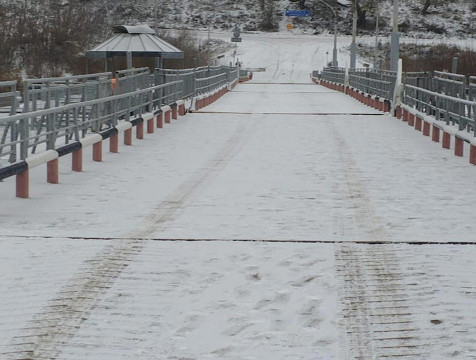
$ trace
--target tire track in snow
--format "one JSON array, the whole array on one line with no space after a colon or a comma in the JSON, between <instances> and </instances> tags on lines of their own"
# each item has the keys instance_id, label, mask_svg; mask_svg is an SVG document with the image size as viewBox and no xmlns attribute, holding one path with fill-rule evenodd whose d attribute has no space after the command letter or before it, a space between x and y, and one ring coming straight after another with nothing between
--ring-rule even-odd
<instances>
[{"instance_id":1,"label":"tire track in snow","mask_svg":"<svg viewBox=\"0 0 476 360\"><path fill-rule=\"evenodd\" d=\"M50 300L40 313L36 314L22 330L11 341L7 353L0 354L2 359L8 360L33 359L56 359L61 352L62 346L75 336L81 326L124 270L142 250L144 245L143 240L161 231L160 226L166 222L171 221L178 216L179 212L200 187L206 185L240 150L250 136L252 121L240 122L235 132L215 154L196 173L183 183L164 200L154 213L150 214L140 230L129 234L131 240L116 241L107 247L93 258L86 261L83 270L74 276L68 284L62 288L57 297Z\"/></svg>"},{"instance_id":2,"label":"tire track in snow","mask_svg":"<svg viewBox=\"0 0 476 360\"><path fill-rule=\"evenodd\" d=\"M414 322L404 275L400 267L398 257L390 246L380 245L359 247L354 244L341 244L336 246L335 256L338 276L341 282L340 291L340 325L342 349L345 359L408 358L421 357L421 341L418 330ZM332 122L328 121L327 126L329 132L335 141L340 167L348 193L348 202L353 209L356 224L363 229L369 241L381 242L388 239L388 235L382 226L358 172L358 167L345 141ZM342 226L341 233L344 237L348 232L344 221L335 216L333 220Z\"/></svg>"}]
</instances>

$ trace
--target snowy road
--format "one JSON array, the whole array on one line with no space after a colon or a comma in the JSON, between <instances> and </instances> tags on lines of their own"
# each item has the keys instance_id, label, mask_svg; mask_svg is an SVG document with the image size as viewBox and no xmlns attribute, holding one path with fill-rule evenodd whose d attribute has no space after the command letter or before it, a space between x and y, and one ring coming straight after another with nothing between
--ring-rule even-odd
<instances>
[{"instance_id":1,"label":"snowy road","mask_svg":"<svg viewBox=\"0 0 476 360\"><path fill-rule=\"evenodd\" d=\"M476 298L474 216L475 192L471 190L476 168L427 140L400 121L366 107L343 95L304 81L304 76L294 74L295 84L286 84L293 62L280 60L280 69L255 74L253 82L243 84L211 106L182 118L131 147L121 147L119 154L106 154L104 163L86 162L83 174L71 173L68 160L61 162L60 185L45 184L43 169L33 169L31 199L24 201L13 198L14 182L10 179L0 184L0 359L273 359L476 359ZM249 48L251 66L258 57L251 49L258 49L262 38ZM289 42L280 42L276 49L286 48Z\"/></svg>"}]
</instances>

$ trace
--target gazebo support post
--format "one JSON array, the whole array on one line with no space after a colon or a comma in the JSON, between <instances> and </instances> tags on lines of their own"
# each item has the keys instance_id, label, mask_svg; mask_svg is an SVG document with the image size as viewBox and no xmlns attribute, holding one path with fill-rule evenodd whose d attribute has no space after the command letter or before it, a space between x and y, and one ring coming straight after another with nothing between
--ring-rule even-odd
<instances>
[{"instance_id":1,"label":"gazebo support post","mask_svg":"<svg viewBox=\"0 0 476 360\"><path fill-rule=\"evenodd\" d=\"M161 69L163 68L163 61L161 56L157 56L159 57L156 57L156 68Z\"/></svg>"},{"instance_id":2,"label":"gazebo support post","mask_svg":"<svg viewBox=\"0 0 476 360\"><path fill-rule=\"evenodd\" d=\"M132 52L128 51L127 54L127 69L132 69Z\"/></svg>"}]
</instances>

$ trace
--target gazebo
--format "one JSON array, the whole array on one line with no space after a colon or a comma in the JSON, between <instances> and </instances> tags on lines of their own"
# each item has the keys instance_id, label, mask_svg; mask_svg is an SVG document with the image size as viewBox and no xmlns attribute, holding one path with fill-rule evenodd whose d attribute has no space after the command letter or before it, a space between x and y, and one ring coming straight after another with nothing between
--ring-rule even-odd
<instances>
[{"instance_id":1,"label":"gazebo","mask_svg":"<svg viewBox=\"0 0 476 360\"><path fill-rule=\"evenodd\" d=\"M115 56L127 56L127 69L132 68L132 57L156 57L156 68L162 68L163 63L163 59L183 59L185 53L169 43L161 39L156 35L154 30L147 25L129 26L121 25L113 27L115 35L86 53L86 58L101 58L106 59Z\"/></svg>"}]
</instances>

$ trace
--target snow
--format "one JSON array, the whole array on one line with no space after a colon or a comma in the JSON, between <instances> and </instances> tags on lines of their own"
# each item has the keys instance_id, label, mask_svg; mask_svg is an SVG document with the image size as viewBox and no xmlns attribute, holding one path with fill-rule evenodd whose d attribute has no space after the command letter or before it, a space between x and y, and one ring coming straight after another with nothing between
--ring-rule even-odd
<instances>
[{"instance_id":1,"label":"snow","mask_svg":"<svg viewBox=\"0 0 476 360\"><path fill-rule=\"evenodd\" d=\"M121 146L118 154L104 153L104 163L92 162L90 147L84 154L84 173L70 171L71 157L60 158L60 185L46 184L44 166L31 169L31 199L14 198L14 178L0 183L0 358L111 359L343 359L406 356L413 359L464 359L475 355L476 309L474 214L476 195L472 188L476 167L469 165L467 157L459 158L395 118L366 107L343 94L310 83L309 72L325 64L325 51L332 43L330 37L245 34L237 52L245 67L263 67L267 71L255 73L252 81L240 85L211 106L182 117L129 146Z\"/></svg>"}]
</instances>

